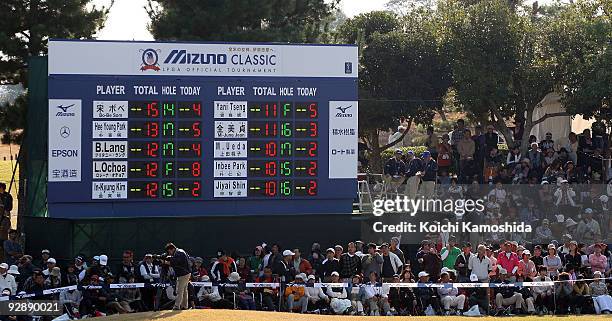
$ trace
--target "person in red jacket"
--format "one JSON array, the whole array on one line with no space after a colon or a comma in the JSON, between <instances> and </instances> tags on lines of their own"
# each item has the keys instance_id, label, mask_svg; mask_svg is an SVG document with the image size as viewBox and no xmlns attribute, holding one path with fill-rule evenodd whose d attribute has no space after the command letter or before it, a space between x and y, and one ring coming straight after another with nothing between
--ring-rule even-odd
<instances>
[{"instance_id":1,"label":"person in red jacket","mask_svg":"<svg viewBox=\"0 0 612 321\"><path fill-rule=\"evenodd\" d=\"M301 257L301 253L299 249L295 248L293 252L296 253L294 254L292 263L296 271L299 271L299 273L305 273L308 275L312 274L313 270L311 263L307 260Z\"/></svg>"},{"instance_id":2,"label":"person in red jacket","mask_svg":"<svg viewBox=\"0 0 612 321\"><path fill-rule=\"evenodd\" d=\"M512 252L511 248L511 243L508 241L503 244L502 249L504 251L500 251L497 257L497 265L503 268L507 271L508 275L508 279L512 282L516 282L516 275L520 261L516 253Z\"/></svg>"}]
</instances>

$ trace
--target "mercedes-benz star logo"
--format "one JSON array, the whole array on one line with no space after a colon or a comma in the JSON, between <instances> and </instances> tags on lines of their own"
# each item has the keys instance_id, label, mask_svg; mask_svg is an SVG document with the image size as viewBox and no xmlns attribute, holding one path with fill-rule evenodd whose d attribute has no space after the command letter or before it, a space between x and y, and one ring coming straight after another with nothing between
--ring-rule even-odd
<instances>
[{"instance_id":1,"label":"mercedes-benz star logo","mask_svg":"<svg viewBox=\"0 0 612 321\"><path fill-rule=\"evenodd\" d=\"M61 137L66 138L70 136L70 131L69 127L65 126L64 126L60 128L60 133Z\"/></svg>"}]
</instances>

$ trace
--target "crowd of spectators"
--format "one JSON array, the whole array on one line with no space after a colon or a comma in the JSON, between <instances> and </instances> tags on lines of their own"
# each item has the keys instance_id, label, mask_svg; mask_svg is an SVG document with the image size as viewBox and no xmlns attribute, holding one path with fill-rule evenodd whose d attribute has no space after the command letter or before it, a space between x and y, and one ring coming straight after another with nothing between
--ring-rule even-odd
<instances>
[{"instance_id":1,"label":"crowd of spectators","mask_svg":"<svg viewBox=\"0 0 612 321\"><path fill-rule=\"evenodd\" d=\"M306 256L298 249L284 249L278 244L255 246L251 255L228 254L221 249L209 260L188 255L186 251L177 248L162 255L146 254L139 259L129 250L123 251L120 263L111 268L108 256L103 254L87 260L80 256L65 266L59 266L48 250L43 250L36 258L21 254L15 262L0 264L0 286L3 296L19 293L39 293L43 290L75 285L79 287L30 299L59 299L68 317L76 318L159 309L215 308L337 314L374 315L526 314L612 313L612 283L608 282L612 269L612 254L604 242L583 247L573 239L560 244L536 244L524 245L510 239L494 244L457 244L457 237L452 234L444 244L440 233L437 238L424 240L415 255L401 249L398 236L380 245L358 241L325 249L315 242ZM182 273L167 263L180 256L188 258L182 267L188 267L185 298L178 299ZM135 283L145 283L144 287L111 288L99 285ZM498 286L476 287L454 286L453 283L486 283ZM553 282L524 287L522 282L542 282ZM250 282L261 283L258 287L246 286ZM190 282L210 282L203 285ZM446 285L435 287L434 282ZM414 284L405 287L401 283Z\"/></svg>"}]
</instances>

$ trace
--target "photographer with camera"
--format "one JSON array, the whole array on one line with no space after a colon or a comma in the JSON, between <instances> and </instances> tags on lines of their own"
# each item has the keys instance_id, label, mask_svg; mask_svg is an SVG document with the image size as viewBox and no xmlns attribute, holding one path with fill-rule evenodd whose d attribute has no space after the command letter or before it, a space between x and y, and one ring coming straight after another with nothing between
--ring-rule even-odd
<instances>
[{"instance_id":1,"label":"photographer with camera","mask_svg":"<svg viewBox=\"0 0 612 321\"><path fill-rule=\"evenodd\" d=\"M168 243L165 248L166 251L169 256L164 263L173 268L176 279L176 297L173 310L186 309L188 308L188 285L190 281L191 271L189 264L189 257L185 251L176 247L173 243Z\"/></svg>"}]
</instances>

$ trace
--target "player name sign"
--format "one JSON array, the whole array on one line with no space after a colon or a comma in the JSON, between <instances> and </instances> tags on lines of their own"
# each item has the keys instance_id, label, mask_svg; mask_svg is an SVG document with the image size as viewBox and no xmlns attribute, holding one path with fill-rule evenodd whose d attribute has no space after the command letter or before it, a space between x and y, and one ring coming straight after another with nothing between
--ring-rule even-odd
<instances>
[{"instance_id":1,"label":"player name sign","mask_svg":"<svg viewBox=\"0 0 612 321\"><path fill-rule=\"evenodd\" d=\"M131 42L50 40L49 45L48 210L51 217L102 217L349 213L356 193L357 140L357 48L353 46Z\"/></svg>"}]
</instances>

